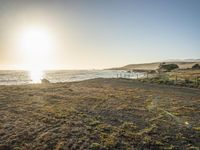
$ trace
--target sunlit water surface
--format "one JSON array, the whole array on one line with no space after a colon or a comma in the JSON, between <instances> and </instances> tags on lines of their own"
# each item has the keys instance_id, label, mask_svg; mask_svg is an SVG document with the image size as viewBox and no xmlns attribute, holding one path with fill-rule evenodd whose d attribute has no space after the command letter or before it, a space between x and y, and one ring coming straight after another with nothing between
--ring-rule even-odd
<instances>
[{"instance_id":1,"label":"sunlit water surface","mask_svg":"<svg viewBox=\"0 0 200 150\"><path fill-rule=\"evenodd\" d=\"M98 78L115 78L119 77L130 78L135 78L140 77L138 78L145 76L145 74L143 73L137 73L135 72L129 73L125 71L117 70L63 70L49 71L45 71L36 70L32 71L0 71L0 85L15 85L24 84L37 83L41 83L41 79L43 78L48 79L51 83L64 82L82 81L84 80Z\"/></svg>"}]
</instances>

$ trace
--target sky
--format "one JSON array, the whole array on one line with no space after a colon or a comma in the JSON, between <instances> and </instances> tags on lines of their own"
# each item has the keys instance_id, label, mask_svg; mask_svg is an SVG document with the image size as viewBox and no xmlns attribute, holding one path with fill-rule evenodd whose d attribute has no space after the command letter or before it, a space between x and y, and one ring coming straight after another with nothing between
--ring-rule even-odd
<instances>
[{"instance_id":1,"label":"sky","mask_svg":"<svg viewBox=\"0 0 200 150\"><path fill-rule=\"evenodd\" d=\"M200 58L200 0L68 0L0 0L0 69L21 69L25 66L35 64L36 67L42 65L47 69L98 69L122 66L135 63L144 63L160 61L171 59L183 59ZM36 29L36 40L29 40L30 35L29 28ZM44 36L37 38L37 34L45 33ZM46 50L51 45L51 51ZM27 51L23 50L25 44ZM41 47L46 48L45 52Z\"/></svg>"}]
</instances>

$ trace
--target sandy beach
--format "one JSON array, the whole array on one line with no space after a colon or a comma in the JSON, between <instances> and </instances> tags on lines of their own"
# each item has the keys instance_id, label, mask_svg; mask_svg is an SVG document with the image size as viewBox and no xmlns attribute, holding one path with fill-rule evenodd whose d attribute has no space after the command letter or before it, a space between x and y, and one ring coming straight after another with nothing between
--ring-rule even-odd
<instances>
[{"instance_id":1,"label":"sandy beach","mask_svg":"<svg viewBox=\"0 0 200 150\"><path fill-rule=\"evenodd\" d=\"M166 149L198 149L200 146L200 123L199 119L200 113L200 89L195 89L185 88L163 85L144 83L138 81L125 79L104 79L100 78L79 82L66 83L26 85L0 86L0 150L9 149L23 150L27 149L31 150L52 149L60 150L75 149Z\"/></svg>"}]
</instances>

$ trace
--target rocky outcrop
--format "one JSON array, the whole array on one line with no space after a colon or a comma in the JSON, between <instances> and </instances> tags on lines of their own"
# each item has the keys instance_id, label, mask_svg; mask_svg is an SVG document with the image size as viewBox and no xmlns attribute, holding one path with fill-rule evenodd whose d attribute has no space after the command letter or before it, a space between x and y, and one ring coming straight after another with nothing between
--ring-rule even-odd
<instances>
[{"instance_id":1,"label":"rocky outcrop","mask_svg":"<svg viewBox=\"0 0 200 150\"><path fill-rule=\"evenodd\" d=\"M44 78L44 79L41 80L41 83L44 84L49 84L50 82L50 81Z\"/></svg>"}]
</instances>

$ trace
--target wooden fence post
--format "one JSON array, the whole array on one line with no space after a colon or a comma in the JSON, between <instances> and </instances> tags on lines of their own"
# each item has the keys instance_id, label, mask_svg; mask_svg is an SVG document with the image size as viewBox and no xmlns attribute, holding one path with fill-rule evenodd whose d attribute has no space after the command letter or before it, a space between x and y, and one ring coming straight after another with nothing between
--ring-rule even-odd
<instances>
[{"instance_id":1,"label":"wooden fence post","mask_svg":"<svg viewBox=\"0 0 200 150\"><path fill-rule=\"evenodd\" d=\"M175 77L175 84L177 84L177 74Z\"/></svg>"},{"instance_id":2,"label":"wooden fence post","mask_svg":"<svg viewBox=\"0 0 200 150\"><path fill-rule=\"evenodd\" d=\"M198 76L196 76L196 80L194 81L196 81L196 85L198 85Z\"/></svg>"}]
</instances>

